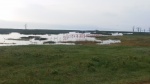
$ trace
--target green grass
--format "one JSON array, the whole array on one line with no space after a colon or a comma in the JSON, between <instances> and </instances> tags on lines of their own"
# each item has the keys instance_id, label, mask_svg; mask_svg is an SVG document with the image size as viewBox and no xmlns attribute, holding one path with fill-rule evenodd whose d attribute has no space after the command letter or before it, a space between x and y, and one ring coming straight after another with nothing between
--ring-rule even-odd
<instances>
[{"instance_id":1,"label":"green grass","mask_svg":"<svg viewBox=\"0 0 150 84\"><path fill-rule=\"evenodd\" d=\"M4 47L0 47L0 84L129 84L135 82L145 81L149 81L150 79L150 47L148 46L137 46L111 45L107 46L107 45L103 46L91 45L78 45L74 46L58 45L46 45L38 46L30 45L28 46L16 46Z\"/></svg>"},{"instance_id":2,"label":"green grass","mask_svg":"<svg viewBox=\"0 0 150 84\"><path fill-rule=\"evenodd\" d=\"M112 39L113 40L121 40L121 43L120 43L116 45L130 46L149 46L150 48L150 34L146 35L131 35L117 36L104 36L100 37L102 36L98 37L97 38L97 39L104 40Z\"/></svg>"}]
</instances>

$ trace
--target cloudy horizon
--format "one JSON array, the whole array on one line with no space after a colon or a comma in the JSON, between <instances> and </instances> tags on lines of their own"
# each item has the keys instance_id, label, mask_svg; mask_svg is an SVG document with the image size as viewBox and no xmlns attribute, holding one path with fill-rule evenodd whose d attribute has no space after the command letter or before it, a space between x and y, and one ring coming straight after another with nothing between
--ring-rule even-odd
<instances>
[{"instance_id":1,"label":"cloudy horizon","mask_svg":"<svg viewBox=\"0 0 150 84\"><path fill-rule=\"evenodd\" d=\"M31 29L79 29L92 30L90 29L96 30L94 29L101 30L115 30L128 31L132 31L132 27L134 26L136 27L140 27L147 30L150 26L149 22L150 20L150 0L98 0L37 0L0 0L0 28L24 28L24 24L28 23L28 28Z\"/></svg>"}]
</instances>

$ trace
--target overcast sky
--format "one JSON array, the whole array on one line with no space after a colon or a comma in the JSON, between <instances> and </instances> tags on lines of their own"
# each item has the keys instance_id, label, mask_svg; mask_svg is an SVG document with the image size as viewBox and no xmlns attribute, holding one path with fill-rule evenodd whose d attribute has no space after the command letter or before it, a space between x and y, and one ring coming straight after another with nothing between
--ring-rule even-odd
<instances>
[{"instance_id":1,"label":"overcast sky","mask_svg":"<svg viewBox=\"0 0 150 84\"><path fill-rule=\"evenodd\" d=\"M27 23L29 29L33 28L37 28L62 29L89 29L108 30L132 30L133 26L137 27L141 27L148 30L150 26L150 0L0 0L0 28L24 28L24 24Z\"/></svg>"}]
</instances>

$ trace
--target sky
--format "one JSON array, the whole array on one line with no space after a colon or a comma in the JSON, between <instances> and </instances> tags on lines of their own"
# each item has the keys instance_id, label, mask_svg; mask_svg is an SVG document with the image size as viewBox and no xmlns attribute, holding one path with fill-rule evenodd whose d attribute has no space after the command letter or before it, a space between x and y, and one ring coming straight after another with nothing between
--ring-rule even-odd
<instances>
[{"instance_id":1,"label":"sky","mask_svg":"<svg viewBox=\"0 0 150 84\"><path fill-rule=\"evenodd\" d=\"M128 31L132 31L133 26L148 30L150 26L150 0L0 0L0 28L24 28L24 24L27 24L27 28L30 29L72 29L91 30L115 30Z\"/></svg>"}]
</instances>

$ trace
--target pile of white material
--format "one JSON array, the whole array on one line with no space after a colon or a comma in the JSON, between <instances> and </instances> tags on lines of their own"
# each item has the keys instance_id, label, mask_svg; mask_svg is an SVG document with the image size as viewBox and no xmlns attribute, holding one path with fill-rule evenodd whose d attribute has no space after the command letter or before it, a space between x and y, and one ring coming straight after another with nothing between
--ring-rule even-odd
<instances>
[{"instance_id":1,"label":"pile of white material","mask_svg":"<svg viewBox=\"0 0 150 84\"><path fill-rule=\"evenodd\" d=\"M123 36L123 33L112 33L112 36Z\"/></svg>"},{"instance_id":2,"label":"pile of white material","mask_svg":"<svg viewBox=\"0 0 150 84\"><path fill-rule=\"evenodd\" d=\"M4 46L17 45L31 45L29 44L43 45L43 43L50 41L55 42L55 44L61 45L65 44L63 45L76 45L73 43L68 43L66 42L73 41L94 41L99 42L98 44L102 45L114 43L121 43L121 41L119 40L96 40L96 38L95 37L89 37L89 35L92 36L91 35L93 36L94 34L87 33L83 33L69 32L71 33L60 34L56 34L58 35L54 34L48 35L49 34L41 35L28 35L17 33L4 34L0 34L0 46ZM46 40L37 40L34 38L27 40L22 40L21 37L26 37L28 38L29 36L34 37L46 38ZM113 33L112 36L121 36L124 34L120 33ZM96 36L100 36L102 34L95 34ZM66 43L63 43L64 42Z\"/></svg>"},{"instance_id":3,"label":"pile of white material","mask_svg":"<svg viewBox=\"0 0 150 84\"><path fill-rule=\"evenodd\" d=\"M103 45L104 45L116 43L121 43L121 41L119 40L114 40L108 39L110 40L105 40L101 41L102 42L98 44Z\"/></svg>"},{"instance_id":4,"label":"pile of white material","mask_svg":"<svg viewBox=\"0 0 150 84\"><path fill-rule=\"evenodd\" d=\"M45 42L52 41L57 43L54 44L61 44L70 45L68 44L72 45L74 44L62 43L61 42L76 41L95 41L97 40L93 37L86 37L88 36L86 35L90 33L80 33L73 32L61 34L55 34L47 35L49 34L41 35L32 35L34 34L27 35L14 32L15 33L5 34L0 34L0 46L6 45L10 46L11 45L25 45L36 44L40 45L44 43ZM27 37L28 39L29 35L31 37L35 37L46 38L46 40L37 40L34 38L27 40L22 40L21 37Z\"/></svg>"}]
</instances>

